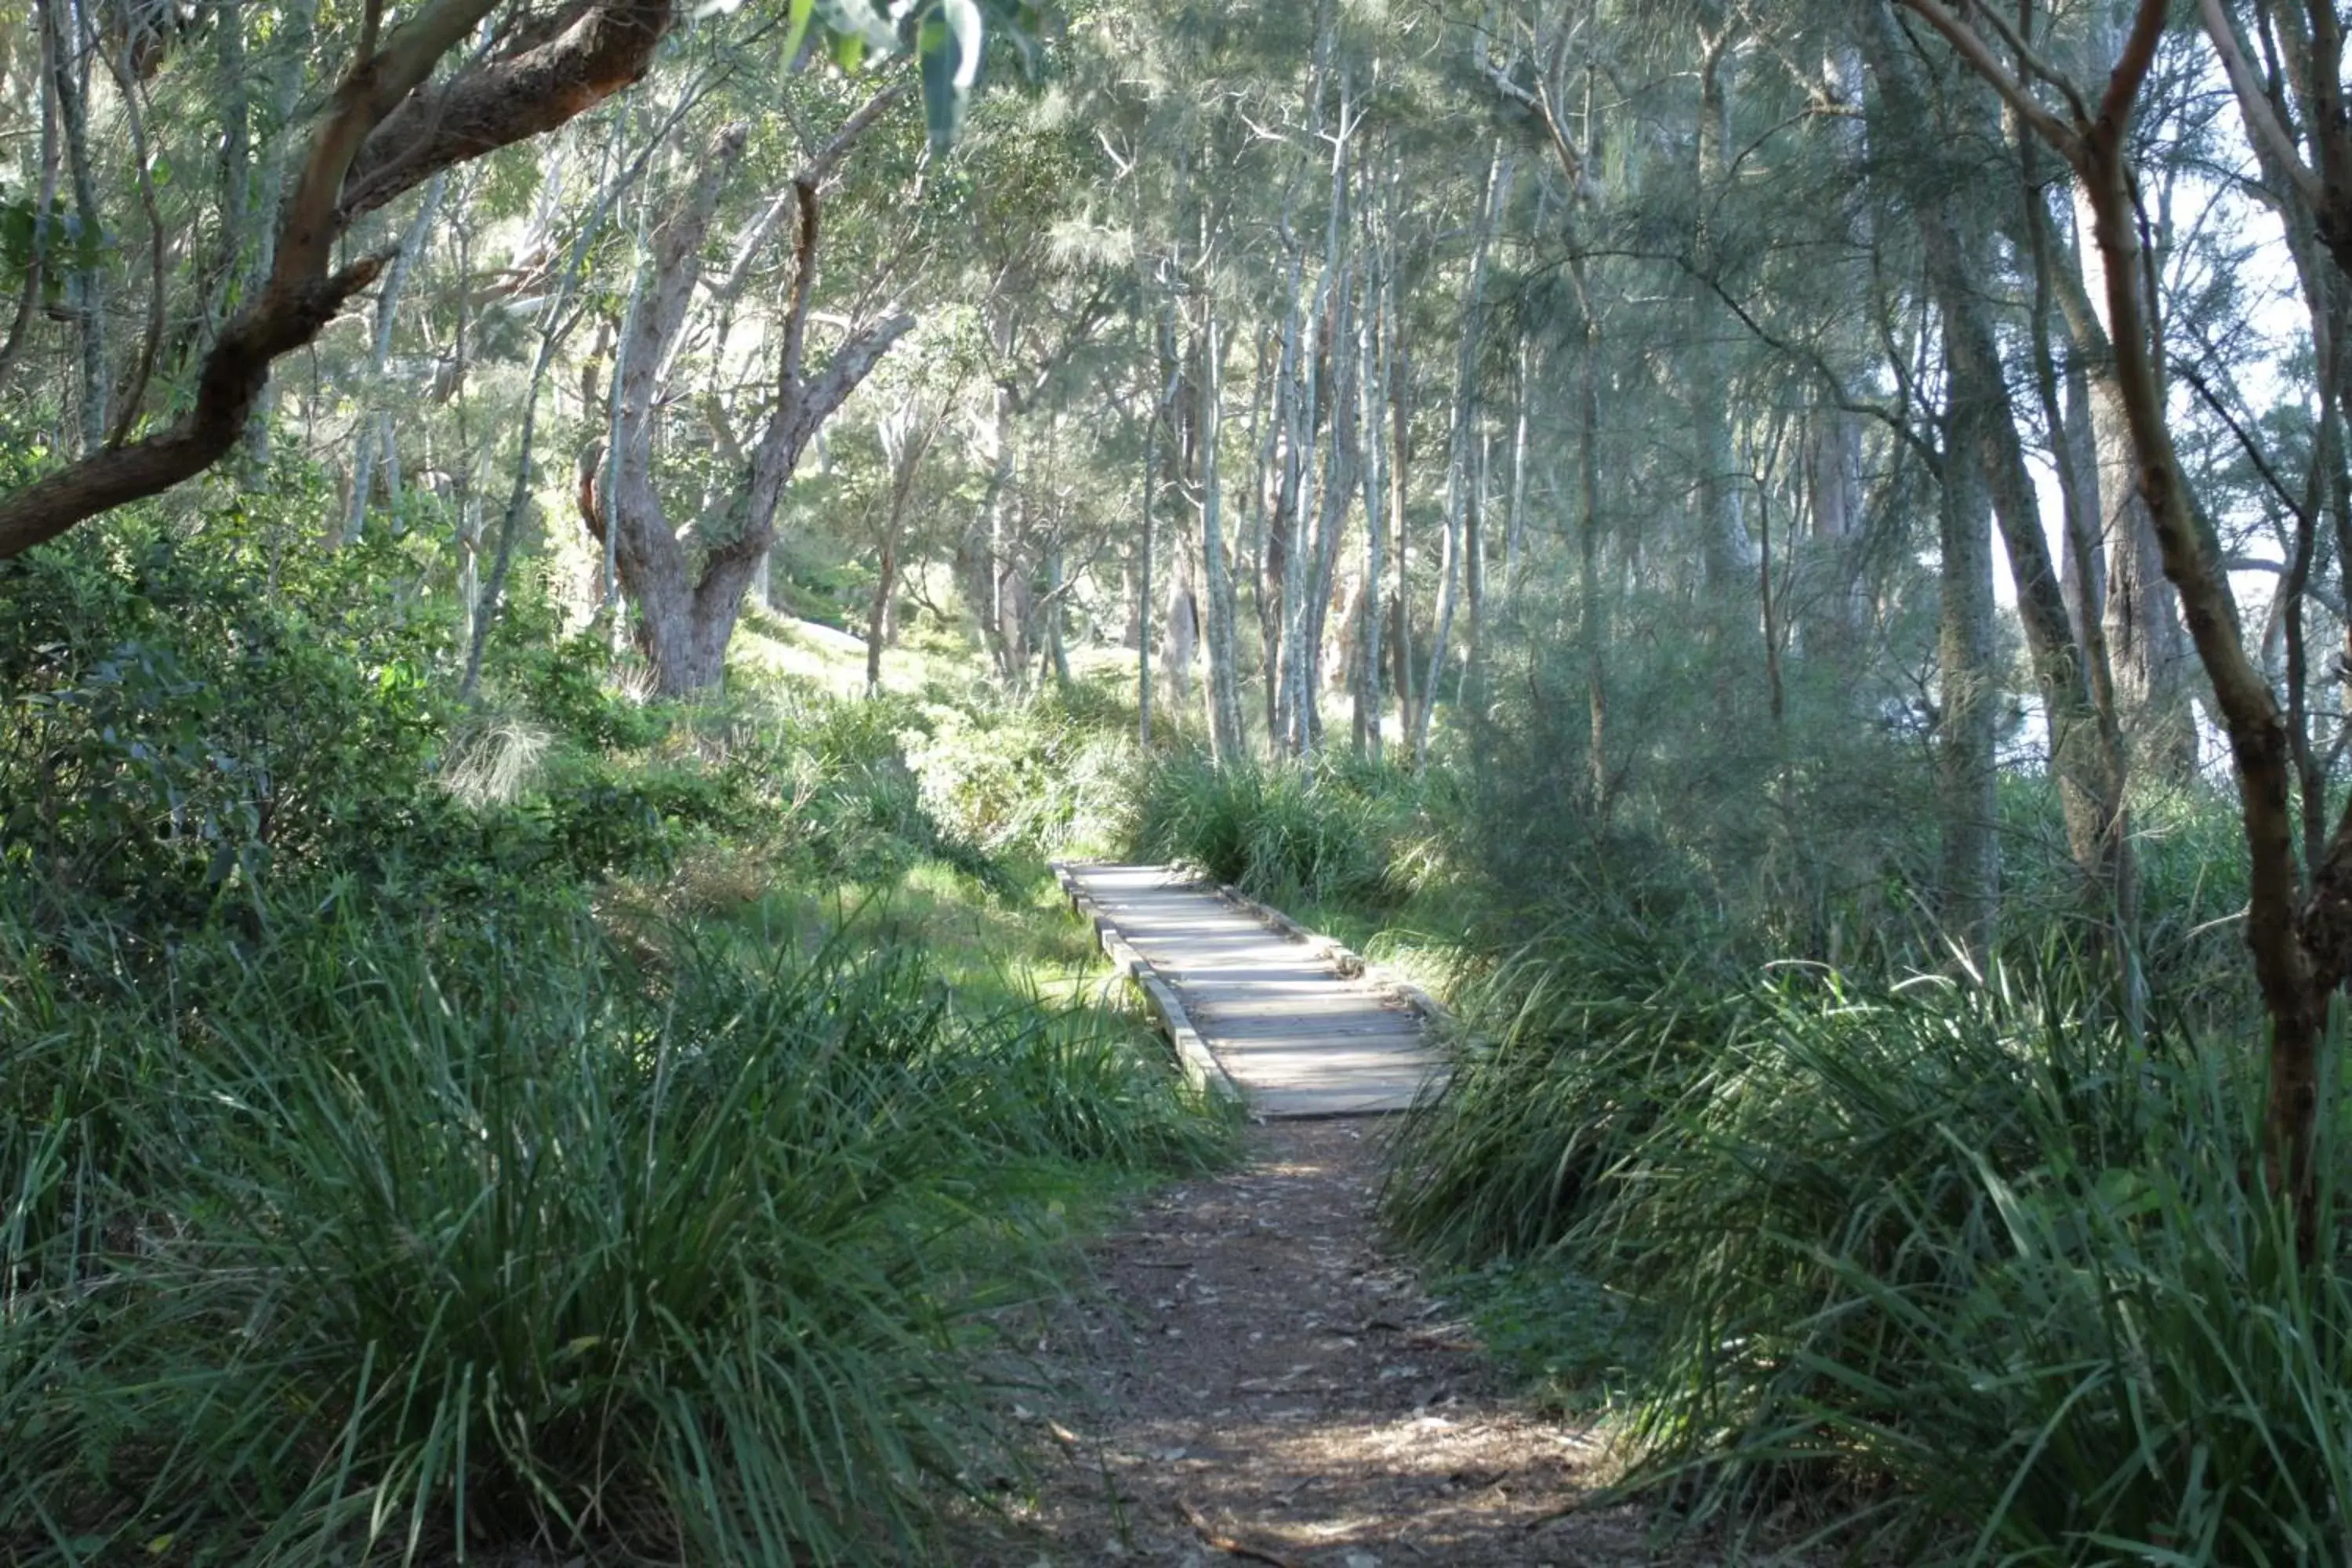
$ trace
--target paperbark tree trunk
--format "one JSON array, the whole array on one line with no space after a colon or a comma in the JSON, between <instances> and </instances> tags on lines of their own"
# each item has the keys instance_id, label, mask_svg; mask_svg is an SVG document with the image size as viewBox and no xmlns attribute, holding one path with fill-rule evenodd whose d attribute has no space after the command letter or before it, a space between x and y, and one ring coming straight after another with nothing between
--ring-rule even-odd
<instances>
[{"instance_id":1,"label":"paperbark tree trunk","mask_svg":"<svg viewBox=\"0 0 2352 1568\"><path fill-rule=\"evenodd\" d=\"M1600 505L1600 360L1602 344L1601 323L1593 304L1583 258L1580 255L1570 266L1584 314L1582 351L1577 374L1578 418L1578 510L1580 637L1585 656L1588 716L1588 763L1590 799L1596 821L1606 823L1612 802L1607 754L1606 630L1601 584L1603 524Z\"/></svg>"},{"instance_id":2,"label":"paperbark tree trunk","mask_svg":"<svg viewBox=\"0 0 2352 1568\"><path fill-rule=\"evenodd\" d=\"M1328 402L1331 426L1327 439L1314 569L1308 591L1299 695L1307 750L1318 750L1323 742L1320 699L1324 682L1322 662L1349 503L1362 461L1357 385L1362 375L1353 311L1353 258L1344 264L1335 292L1336 321L1329 335L1333 368Z\"/></svg>"},{"instance_id":3,"label":"paperbark tree trunk","mask_svg":"<svg viewBox=\"0 0 2352 1568\"><path fill-rule=\"evenodd\" d=\"M1153 685L1152 681L1154 562L1154 506L1158 486L1159 439L1168 404L1174 392L1172 381L1146 409L1139 490L1140 538L1138 550L1137 633L1138 743L1149 750L1153 741Z\"/></svg>"},{"instance_id":4,"label":"paperbark tree trunk","mask_svg":"<svg viewBox=\"0 0 2352 1568\"><path fill-rule=\"evenodd\" d=\"M74 310L79 334L81 380L79 396L81 454L86 459L104 448L109 420L109 380L107 353L104 222L92 172L89 138L89 63L98 44L79 0L48 0L42 13L55 33L50 58L75 209L80 262L68 275L67 298Z\"/></svg>"},{"instance_id":5,"label":"paperbark tree trunk","mask_svg":"<svg viewBox=\"0 0 2352 1568\"><path fill-rule=\"evenodd\" d=\"M1394 591L1389 605L1389 642L1394 658L1393 683L1396 689L1400 745L1411 750L1415 710L1411 607L1408 472L1412 455L1410 426L1412 374L1406 325L1401 306L1400 263L1396 249L1396 219L1399 179L1392 174L1390 187L1388 234L1391 246L1385 280L1389 408L1391 437L1388 467L1388 504L1394 551Z\"/></svg>"}]
</instances>

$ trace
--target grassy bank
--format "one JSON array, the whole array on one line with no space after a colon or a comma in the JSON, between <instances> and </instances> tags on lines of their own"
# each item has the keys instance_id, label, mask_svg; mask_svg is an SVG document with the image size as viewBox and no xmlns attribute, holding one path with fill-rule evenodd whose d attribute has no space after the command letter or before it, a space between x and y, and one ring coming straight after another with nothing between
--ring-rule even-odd
<instances>
[{"instance_id":1,"label":"grassy bank","mask_svg":"<svg viewBox=\"0 0 2352 1568\"><path fill-rule=\"evenodd\" d=\"M10 707L0 771L10 830L0 874L0 1027L9 1062L0 1141L0 1555L20 1563L522 1560L894 1563L924 1553L938 1507L1018 1468L974 1367L1001 1363L989 1310L1060 1289L1073 1237L1122 1192L1222 1158L1230 1127L1189 1092L1053 899L1043 857L1083 828L1081 803L991 782L982 763L1051 755L1068 713L936 691L859 702L750 662L718 703L652 705L595 637L552 643L526 589L476 705L456 700L451 631L371 585L399 574L394 544L282 564L259 547L194 552L139 539L49 553L0 579Z\"/></svg>"}]
</instances>

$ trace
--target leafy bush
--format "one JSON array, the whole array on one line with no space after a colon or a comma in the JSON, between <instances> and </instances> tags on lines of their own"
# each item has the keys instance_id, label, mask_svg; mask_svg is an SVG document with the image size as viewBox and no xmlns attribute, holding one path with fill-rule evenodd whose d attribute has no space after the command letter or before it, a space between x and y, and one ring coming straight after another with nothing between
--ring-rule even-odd
<instances>
[{"instance_id":1,"label":"leafy bush","mask_svg":"<svg viewBox=\"0 0 2352 1568\"><path fill-rule=\"evenodd\" d=\"M106 903L119 919L153 929L201 918L230 892L316 869L358 849L381 808L418 792L446 710L429 672L448 644L447 616L402 595L402 563L392 544L281 555L246 514L231 511L184 539L132 524L79 533L0 566L0 873L58 901Z\"/></svg>"}]
</instances>

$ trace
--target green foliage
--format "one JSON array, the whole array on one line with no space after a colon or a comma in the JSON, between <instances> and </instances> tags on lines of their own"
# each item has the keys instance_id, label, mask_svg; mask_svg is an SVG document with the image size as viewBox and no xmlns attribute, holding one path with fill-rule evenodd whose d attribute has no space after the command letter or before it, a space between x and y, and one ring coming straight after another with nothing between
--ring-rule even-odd
<instances>
[{"instance_id":1,"label":"green foliage","mask_svg":"<svg viewBox=\"0 0 2352 1568\"><path fill-rule=\"evenodd\" d=\"M335 553L277 552L267 524L244 509L215 516L200 533L183 540L133 523L103 534L89 531L0 567L0 871L58 900L105 901L137 924L195 920L232 892L312 870L363 851L380 816L418 791L447 708L430 674L452 630L446 616L406 595L397 546L379 542Z\"/></svg>"},{"instance_id":2,"label":"green foliage","mask_svg":"<svg viewBox=\"0 0 2352 1568\"><path fill-rule=\"evenodd\" d=\"M1092 687L1049 688L1024 700L1010 700L947 714L914 758L930 811L955 836L992 854L1057 855L1078 849L1103 853L1127 844L1135 833L1144 759L1133 734L1133 711Z\"/></svg>"},{"instance_id":3,"label":"green foliage","mask_svg":"<svg viewBox=\"0 0 2352 1568\"><path fill-rule=\"evenodd\" d=\"M1517 1360L1612 1384L1640 1458L1629 1486L1665 1488L1690 1517L1745 1519L1800 1497L1839 1535L1856 1531L1902 1562L2309 1562L2343 1554L2352 1299L2338 1250L2300 1263L2287 1215L2255 1181L2262 1083L2243 1054L2177 1017L2137 1044L2113 1019L2087 966L2060 947L1987 975L1883 986L1812 965L1775 968L1744 983L1690 958L1695 945L1596 903L1456 990L1475 1044L1404 1131L1388 1211L1409 1239L1454 1263L1521 1259L1486 1297ZM1637 1344L1607 1334L1607 1305L1644 1325ZM1565 1283L1551 1309L1525 1279L1548 1269Z\"/></svg>"},{"instance_id":4,"label":"green foliage","mask_svg":"<svg viewBox=\"0 0 2352 1568\"><path fill-rule=\"evenodd\" d=\"M688 709L643 701L599 637L570 637L526 574L486 664L481 707L457 703L455 630L415 535L325 554L299 542L326 498L297 473L180 539L134 519L0 565L0 1556L11 1562L317 1562L570 1549L705 1562L897 1562L921 1553L935 1505L1010 1465L971 1368L988 1343L979 1309L1042 1289L1071 1215L1129 1181L1218 1158L1229 1131L1128 1019L1043 994L1047 979L970 986L929 954L930 929L886 915L829 931L815 913L838 889L888 890L920 870L929 885L1026 892L1018 871L936 816L929 798L970 798L939 757L919 776L907 755L945 725L1009 723L1091 744L1091 710L1014 717L833 699L745 676L723 700Z\"/></svg>"},{"instance_id":5,"label":"green foliage","mask_svg":"<svg viewBox=\"0 0 2352 1568\"><path fill-rule=\"evenodd\" d=\"M1243 764L1221 768L1201 754L1187 752L1159 761L1148 776L1133 849L1139 858L1185 861L1269 903L1339 902L1370 909L1394 908L1428 880L1443 859L1442 837L1433 825L1431 792L1444 784L1415 781L1402 772L1331 756L1307 766Z\"/></svg>"},{"instance_id":6,"label":"green foliage","mask_svg":"<svg viewBox=\"0 0 2352 1568\"><path fill-rule=\"evenodd\" d=\"M1386 1218L1409 1243L1456 1267L1527 1257L1556 1243L1617 1178L1625 1159L1706 1067L1709 1051L1743 1001L1706 960L1707 945L1661 940L1672 929L1635 909L1609 909L1604 894L1591 889L1593 900L1501 958L1462 973L1447 992L1466 1028L1455 1071L1403 1128L1383 1199Z\"/></svg>"},{"instance_id":7,"label":"green foliage","mask_svg":"<svg viewBox=\"0 0 2352 1568\"><path fill-rule=\"evenodd\" d=\"M206 942L175 954L164 987L121 987L89 1022L56 1018L17 940L5 948L12 1026L43 1031L16 1099L50 1104L0 1129L12 1302L0 1326L0 1513L12 1562L87 1562L163 1540L212 1561L313 1562L372 1549L436 1554L460 1542L602 1540L710 1563L899 1561L921 1538L934 1495L966 1485L997 1446L967 1370L976 1307L1017 1288L1080 1171L1119 1174L1209 1159L1219 1133L1172 1073L1148 1069L1132 1033L1097 1018L964 1013L911 950L841 934L813 950L790 931L733 942L684 933L658 976L636 973L583 926L465 930L421 945L407 930L352 921L299 925L245 956Z\"/></svg>"}]
</instances>

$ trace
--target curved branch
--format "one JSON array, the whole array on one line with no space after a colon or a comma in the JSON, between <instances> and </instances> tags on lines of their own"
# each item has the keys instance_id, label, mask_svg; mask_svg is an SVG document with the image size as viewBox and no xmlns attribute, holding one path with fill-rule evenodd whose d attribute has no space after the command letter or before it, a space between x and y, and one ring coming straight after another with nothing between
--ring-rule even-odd
<instances>
[{"instance_id":1,"label":"curved branch","mask_svg":"<svg viewBox=\"0 0 2352 1568\"><path fill-rule=\"evenodd\" d=\"M116 506L153 495L203 471L228 453L256 405L275 359L308 343L385 264L379 256L331 273L333 250L352 218L381 205L445 168L559 125L641 78L672 17L672 0L582 0L559 32L516 54L468 68L437 88L425 85L441 62L502 0L434 0L355 58L338 85L280 215L272 272L259 298L222 332L201 370L194 405L173 426L139 442L107 447L0 499L0 560L10 558Z\"/></svg>"},{"instance_id":2,"label":"curved branch","mask_svg":"<svg viewBox=\"0 0 2352 1568\"><path fill-rule=\"evenodd\" d=\"M2015 112L2073 163L2081 156L2081 139L2076 131L2040 104L2027 86L2003 66L1981 37L1937 0L1901 0L1902 4L1943 36L1953 49L1998 92Z\"/></svg>"}]
</instances>

